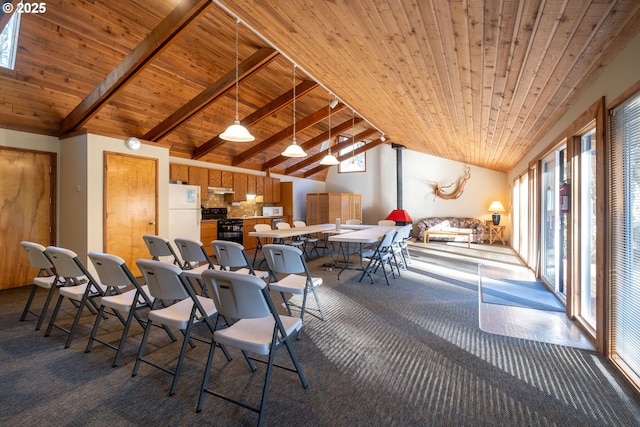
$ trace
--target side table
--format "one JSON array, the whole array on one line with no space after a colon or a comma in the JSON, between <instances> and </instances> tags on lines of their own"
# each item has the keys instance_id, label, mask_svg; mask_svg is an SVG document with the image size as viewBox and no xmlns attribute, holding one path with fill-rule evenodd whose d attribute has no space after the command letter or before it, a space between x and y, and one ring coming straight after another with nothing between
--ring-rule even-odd
<instances>
[{"instance_id":1,"label":"side table","mask_svg":"<svg viewBox=\"0 0 640 427\"><path fill-rule=\"evenodd\" d=\"M491 224L486 225L488 226L489 234L489 243L492 244L496 241L500 240L504 246L505 244L505 238L504 234L506 226L496 225L498 226Z\"/></svg>"}]
</instances>

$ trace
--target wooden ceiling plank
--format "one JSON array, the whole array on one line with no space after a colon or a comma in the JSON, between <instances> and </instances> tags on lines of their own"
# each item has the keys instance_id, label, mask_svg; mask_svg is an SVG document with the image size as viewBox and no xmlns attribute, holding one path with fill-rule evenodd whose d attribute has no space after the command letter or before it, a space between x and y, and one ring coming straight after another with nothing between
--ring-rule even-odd
<instances>
[{"instance_id":1,"label":"wooden ceiling plank","mask_svg":"<svg viewBox=\"0 0 640 427\"><path fill-rule=\"evenodd\" d=\"M92 117L109 99L116 92L129 81L147 65L179 35L195 21L197 17L210 7L212 3L208 0L185 0L178 5L150 34L131 51L116 68L112 70L106 78L88 95L78 105L61 123L59 135L63 135L78 129Z\"/></svg>"},{"instance_id":2,"label":"wooden ceiling plank","mask_svg":"<svg viewBox=\"0 0 640 427\"><path fill-rule=\"evenodd\" d=\"M235 87L236 77L235 67L169 116L144 135L143 139L156 142L164 137L176 128L207 107L213 102L229 90ZM266 48L262 47L238 66L238 79L241 80L256 72L266 65L278 56L278 52L271 48Z\"/></svg>"},{"instance_id":3,"label":"wooden ceiling plank","mask_svg":"<svg viewBox=\"0 0 640 427\"><path fill-rule=\"evenodd\" d=\"M241 124L247 128L272 115L291 104L293 100L293 91L295 90L291 89L280 96L252 113L248 116L241 120ZM226 142L217 135L195 149L192 157L197 160L201 158L213 150ZM317 83L310 80L305 80L295 87L296 97L304 95L318 87Z\"/></svg>"}]
</instances>

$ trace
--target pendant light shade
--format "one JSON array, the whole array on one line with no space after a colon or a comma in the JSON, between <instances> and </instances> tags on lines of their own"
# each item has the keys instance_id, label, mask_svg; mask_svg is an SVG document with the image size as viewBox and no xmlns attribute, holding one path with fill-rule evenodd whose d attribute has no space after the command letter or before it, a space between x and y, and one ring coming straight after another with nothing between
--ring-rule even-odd
<instances>
[{"instance_id":1,"label":"pendant light shade","mask_svg":"<svg viewBox=\"0 0 640 427\"><path fill-rule=\"evenodd\" d=\"M307 155L301 147L297 145L296 140L296 90L295 84L296 68L296 64L294 64L293 71L293 133L292 144L287 147L281 154L286 157L306 157Z\"/></svg>"},{"instance_id":2,"label":"pendant light shade","mask_svg":"<svg viewBox=\"0 0 640 427\"><path fill-rule=\"evenodd\" d=\"M331 166L336 165L340 163L337 159L331 152L331 109L334 108L337 103L332 105L335 99L329 102L328 117L328 122L329 126L328 135L329 144L328 153L320 162L320 165Z\"/></svg>"},{"instance_id":3,"label":"pendant light shade","mask_svg":"<svg viewBox=\"0 0 640 427\"><path fill-rule=\"evenodd\" d=\"M241 125L239 119L238 107L239 103L239 87L238 64L239 60L238 37L239 20L236 20L236 31L235 46L236 50L235 63L235 122L227 128L224 132L219 135L221 139L233 142L249 142L255 139L244 126Z\"/></svg>"}]
</instances>

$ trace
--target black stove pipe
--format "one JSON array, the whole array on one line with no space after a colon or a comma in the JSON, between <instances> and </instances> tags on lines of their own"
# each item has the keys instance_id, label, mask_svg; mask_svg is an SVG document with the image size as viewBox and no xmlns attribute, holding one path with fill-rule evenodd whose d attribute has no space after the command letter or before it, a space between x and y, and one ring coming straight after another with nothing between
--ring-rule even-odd
<instances>
[{"instance_id":1,"label":"black stove pipe","mask_svg":"<svg viewBox=\"0 0 640 427\"><path fill-rule=\"evenodd\" d=\"M405 146L396 143L392 143L392 147L396 152L396 164L397 186L397 209L402 211L403 207L403 184L402 161L402 150L406 148Z\"/></svg>"}]
</instances>

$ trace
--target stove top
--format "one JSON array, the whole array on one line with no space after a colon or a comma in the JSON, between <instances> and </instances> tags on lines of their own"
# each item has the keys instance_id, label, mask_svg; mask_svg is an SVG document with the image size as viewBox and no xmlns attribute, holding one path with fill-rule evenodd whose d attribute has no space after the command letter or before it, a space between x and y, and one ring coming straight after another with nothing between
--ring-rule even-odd
<instances>
[{"instance_id":1,"label":"stove top","mask_svg":"<svg viewBox=\"0 0 640 427\"><path fill-rule=\"evenodd\" d=\"M204 220L219 219L225 219L227 216L227 208L206 208L202 207L202 219Z\"/></svg>"}]
</instances>

